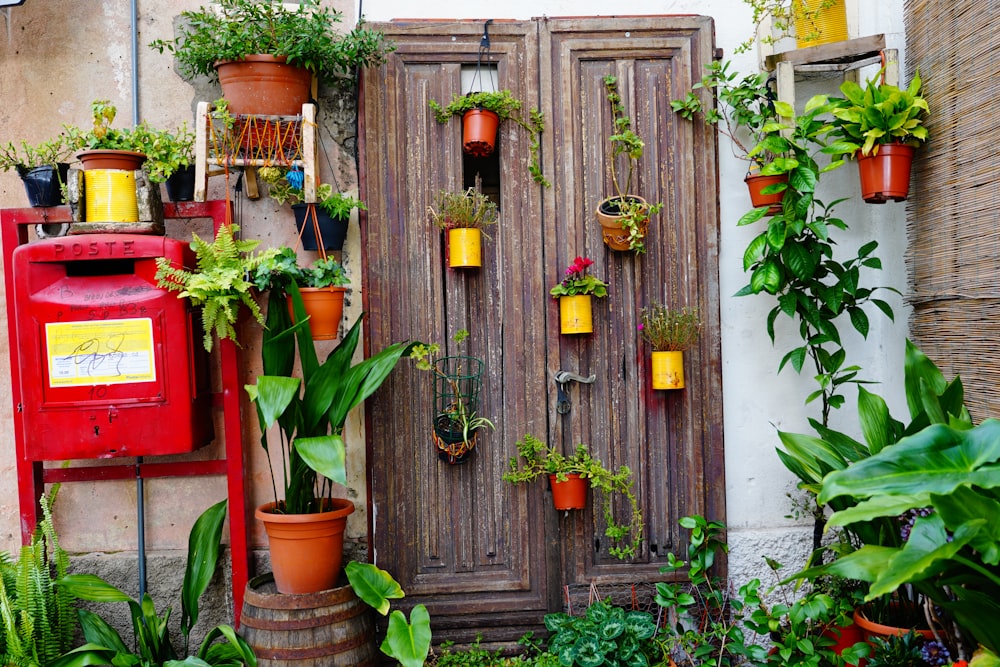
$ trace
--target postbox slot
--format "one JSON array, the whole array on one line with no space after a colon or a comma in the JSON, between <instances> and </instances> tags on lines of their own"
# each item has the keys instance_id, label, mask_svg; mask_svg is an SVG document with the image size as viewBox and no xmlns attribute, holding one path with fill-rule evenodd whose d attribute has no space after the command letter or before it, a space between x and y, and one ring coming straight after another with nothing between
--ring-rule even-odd
<instances>
[{"instance_id":1,"label":"postbox slot","mask_svg":"<svg viewBox=\"0 0 1000 667\"><path fill-rule=\"evenodd\" d=\"M122 275L133 275L135 271L135 259L103 259L97 260L70 262L65 264L67 277L92 277Z\"/></svg>"}]
</instances>

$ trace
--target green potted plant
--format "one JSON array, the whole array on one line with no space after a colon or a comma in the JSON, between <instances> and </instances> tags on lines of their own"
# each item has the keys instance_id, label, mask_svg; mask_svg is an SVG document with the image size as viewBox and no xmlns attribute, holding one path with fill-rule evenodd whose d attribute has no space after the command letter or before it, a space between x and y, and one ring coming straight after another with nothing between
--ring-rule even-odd
<instances>
[{"instance_id":1,"label":"green potted plant","mask_svg":"<svg viewBox=\"0 0 1000 667\"><path fill-rule=\"evenodd\" d=\"M349 499L333 497L335 485L346 485L346 450L343 432L348 414L380 387L402 357L409 353L412 343L395 343L352 365L360 336L361 316L323 362L319 361L297 286L290 284L294 307L294 323L285 306L284 294L271 290L262 345L262 375L245 387L257 410L263 449L279 458L277 466L281 471L281 494L275 464L271 465L274 500L257 508L255 514L268 531L272 566L278 590L283 593L303 593L331 589L338 578L343 554L343 532L347 517L355 508ZM271 447L270 429L278 424L279 447ZM302 528L319 538L315 545L308 535L298 534ZM296 353L301 375L296 372Z\"/></svg>"},{"instance_id":2,"label":"green potted plant","mask_svg":"<svg viewBox=\"0 0 1000 667\"><path fill-rule=\"evenodd\" d=\"M797 48L805 48L848 39L848 35L845 0L743 0L752 10L752 22L755 28L754 35L736 47L735 53L748 52L759 35L762 44L773 44L784 37L795 36Z\"/></svg>"},{"instance_id":3,"label":"green potted plant","mask_svg":"<svg viewBox=\"0 0 1000 667\"><path fill-rule=\"evenodd\" d=\"M256 240L240 240L234 237L239 228L232 224L223 224L212 241L204 241L194 233L191 245L198 261L194 269L173 266L167 258L158 258L156 278L160 288L179 292L178 297L189 298L194 306L202 308L201 317L204 332L203 343L207 352L212 350L214 333L220 340L227 338L239 344L235 325L238 319L241 304L246 307L257 322L263 324L265 319L253 296L253 284L251 277L259 265L277 252L272 249L254 253L261 241Z\"/></svg>"},{"instance_id":4,"label":"green potted plant","mask_svg":"<svg viewBox=\"0 0 1000 667\"><path fill-rule=\"evenodd\" d=\"M544 618L546 629L550 634L546 651L559 656L560 664L581 667L592 665L663 665L664 652L656 639L658 629L656 617L648 611L632 610L627 611L602 599L597 599L589 604L584 615L576 616L561 612L546 614Z\"/></svg>"},{"instance_id":5,"label":"green potted plant","mask_svg":"<svg viewBox=\"0 0 1000 667\"><path fill-rule=\"evenodd\" d=\"M652 360L652 385L654 389L684 389L683 354L699 337L703 325L697 308L688 308L672 309L662 304L654 303L640 310L639 334L653 347Z\"/></svg>"},{"instance_id":6,"label":"green potted plant","mask_svg":"<svg viewBox=\"0 0 1000 667\"><path fill-rule=\"evenodd\" d=\"M148 139L143 145L143 151L147 158L144 164L144 168L153 183L164 182L170 200L174 202L194 200L195 160L195 135L184 122L175 132L149 130Z\"/></svg>"},{"instance_id":7,"label":"green potted plant","mask_svg":"<svg viewBox=\"0 0 1000 667\"><path fill-rule=\"evenodd\" d=\"M300 170L269 166L258 169L258 175L268 186L268 196L280 205L289 204L294 214L303 249L308 250L319 250L316 225L325 250L342 250L346 238L351 214L354 209L368 210L365 203L350 194L336 191L331 184L322 183L317 186L315 206L306 202L303 187L303 174Z\"/></svg>"},{"instance_id":8,"label":"green potted plant","mask_svg":"<svg viewBox=\"0 0 1000 667\"><path fill-rule=\"evenodd\" d=\"M481 390L481 378L484 364L480 358L466 355L451 355L435 358L441 349L439 343L413 345L410 355L419 370L433 372L434 378L433 437L441 458L451 464L465 463L475 446L479 429L488 428L495 431L495 424L488 418L478 414L478 401ZM462 329L455 333L452 340L457 344L463 343L469 336L468 330Z\"/></svg>"},{"instance_id":9,"label":"green potted plant","mask_svg":"<svg viewBox=\"0 0 1000 667\"><path fill-rule=\"evenodd\" d=\"M565 271L563 279L550 290L550 295L559 300L561 333L566 334L593 333L592 309L592 297L602 298L607 296L607 284L586 271L595 263L590 259L578 255Z\"/></svg>"},{"instance_id":10,"label":"green potted plant","mask_svg":"<svg viewBox=\"0 0 1000 667\"><path fill-rule=\"evenodd\" d=\"M297 288L310 323L313 340L332 340L337 337L342 316L345 293L350 281L343 266L332 257L319 257L309 266L301 267L295 249L285 246L275 250L256 266L252 275L253 284L261 291L267 290L278 291L286 295L288 311L293 314L293 298L290 287L293 283Z\"/></svg>"},{"instance_id":11,"label":"green potted plant","mask_svg":"<svg viewBox=\"0 0 1000 667\"><path fill-rule=\"evenodd\" d=\"M658 213L663 207L662 203L650 204L631 190L637 177L635 172L644 150L644 142L632 127L631 119L627 116L618 87L617 76L604 76L603 82L612 113L612 134L608 137L611 147L611 157L608 162L614 195L607 197L600 202L595 214L602 227L603 240L612 250L631 250L637 253L645 253L645 239L651 215ZM623 157L625 161L625 175L619 173L619 161Z\"/></svg>"},{"instance_id":12,"label":"green potted plant","mask_svg":"<svg viewBox=\"0 0 1000 667\"><path fill-rule=\"evenodd\" d=\"M448 234L448 247L449 267L454 268L474 268L482 266L481 242L485 227L496 224L498 215L497 206L490 198L473 187L461 192L455 192L444 190L438 192L432 205L428 207L428 215L433 223Z\"/></svg>"},{"instance_id":13,"label":"green potted plant","mask_svg":"<svg viewBox=\"0 0 1000 667\"><path fill-rule=\"evenodd\" d=\"M775 109L774 94L768 85L768 74L763 72L740 77L739 73L730 70L731 62L714 61L706 67L707 72L683 98L671 101L671 108L685 119L691 120L699 114L706 124L713 126L730 139L734 156L748 162L746 182L754 208L768 206L768 214L778 214L788 179L787 173L775 174L761 174L761 168L775 157L767 152L753 152L754 148L762 141L778 118ZM698 94L698 90L710 91L718 100L718 106L706 108Z\"/></svg>"},{"instance_id":14,"label":"green potted plant","mask_svg":"<svg viewBox=\"0 0 1000 667\"><path fill-rule=\"evenodd\" d=\"M329 83L351 85L355 68L381 65L393 47L380 32L366 28L362 22L344 34L334 29L342 20L342 13L318 0L301 0L292 8L279 0L218 0L210 5L183 12L175 39L151 41L150 48L171 53L177 58L182 76L191 77L202 75L218 79L223 86L223 96L230 102L232 114L241 115L297 115L308 100L313 75ZM276 85L260 86L262 78Z\"/></svg>"},{"instance_id":15,"label":"green potted plant","mask_svg":"<svg viewBox=\"0 0 1000 667\"><path fill-rule=\"evenodd\" d=\"M518 457L511 457L503 480L514 484L532 482L545 475L549 480L556 510L581 509L585 506L586 486L603 494L603 514L606 525L605 534L614 544L608 549L611 555L624 560L635 556L642 542L644 530L643 516L633 489L632 471L626 466L621 466L615 471L610 470L590 454L588 448L581 442L569 456L549 446L533 435L527 434L517 444L518 455L523 461L519 462ZM616 523L612 510L612 498L615 493L624 497L630 508L628 524ZM569 492L564 500L563 492Z\"/></svg>"},{"instance_id":16,"label":"green potted plant","mask_svg":"<svg viewBox=\"0 0 1000 667\"><path fill-rule=\"evenodd\" d=\"M30 207L48 207L60 205L63 201L62 187L65 183L69 166L67 161L73 149L67 145L65 135L61 134L55 138L34 145L22 140L18 146L11 142L0 144L0 170L6 171L15 170L24 184Z\"/></svg>"},{"instance_id":17,"label":"green potted plant","mask_svg":"<svg viewBox=\"0 0 1000 667\"><path fill-rule=\"evenodd\" d=\"M915 147L928 138L928 129L922 122L929 109L926 100L920 96L921 80L917 72L906 90L885 83L877 84L874 79L868 80L864 88L851 81L846 81L839 87L845 98L831 98L834 130L832 136L839 140L831 145L829 152L857 156L863 200L870 203L905 200L908 194L911 165Z\"/></svg>"},{"instance_id":18,"label":"green potted plant","mask_svg":"<svg viewBox=\"0 0 1000 667\"><path fill-rule=\"evenodd\" d=\"M550 185L542 173L539 160L540 136L544 129L544 115L536 109L529 109L527 120L522 115L522 102L513 96L511 91L505 89L498 91L480 91L461 96L456 94L445 107L433 99L428 102L437 122L445 125L452 116L463 116L463 150L473 156L482 157L492 154L499 125L508 120L512 120L528 133L530 154L529 172L535 182L546 187Z\"/></svg>"}]
</instances>

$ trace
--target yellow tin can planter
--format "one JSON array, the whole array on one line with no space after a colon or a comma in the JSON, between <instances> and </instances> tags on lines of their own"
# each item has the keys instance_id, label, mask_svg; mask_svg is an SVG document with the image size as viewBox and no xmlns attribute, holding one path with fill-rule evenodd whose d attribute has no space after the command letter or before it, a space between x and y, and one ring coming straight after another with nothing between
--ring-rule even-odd
<instances>
[{"instance_id":1,"label":"yellow tin can planter","mask_svg":"<svg viewBox=\"0 0 1000 667\"><path fill-rule=\"evenodd\" d=\"M559 296L561 334L580 334L593 332L591 295Z\"/></svg>"},{"instance_id":2,"label":"yellow tin can planter","mask_svg":"<svg viewBox=\"0 0 1000 667\"><path fill-rule=\"evenodd\" d=\"M477 268L482 266L481 245L482 230L475 228L453 228L448 230L449 236L449 267L454 268Z\"/></svg>"},{"instance_id":3,"label":"yellow tin can planter","mask_svg":"<svg viewBox=\"0 0 1000 667\"><path fill-rule=\"evenodd\" d=\"M795 17L796 46L800 49L823 44L848 40L848 31L845 0L833 0L831 5L827 7L822 6L828 0L794 0L793 5Z\"/></svg>"},{"instance_id":4,"label":"yellow tin can planter","mask_svg":"<svg viewBox=\"0 0 1000 667\"><path fill-rule=\"evenodd\" d=\"M652 389L661 390L684 389L685 385L683 367L683 351L653 351L652 356Z\"/></svg>"},{"instance_id":5,"label":"yellow tin can planter","mask_svg":"<svg viewBox=\"0 0 1000 667\"><path fill-rule=\"evenodd\" d=\"M85 202L85 220L99 222L138 222L139 216L136 188L135 172L111 169L91 169L84 172Z\"/></svg>"}]
</instances>

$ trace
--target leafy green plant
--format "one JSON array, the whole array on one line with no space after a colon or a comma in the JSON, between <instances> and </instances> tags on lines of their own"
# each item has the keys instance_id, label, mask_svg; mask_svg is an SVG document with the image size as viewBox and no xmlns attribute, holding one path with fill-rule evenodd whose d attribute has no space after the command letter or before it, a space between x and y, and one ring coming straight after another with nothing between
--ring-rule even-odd
<instances>
[{"instance_id":1,"label":"leafy green plant","mask_svg":"<svg viewBox=\"0 0 1000 667\"><path fill-rule=\"evenodd\" d=\"M626 466L621 466L615 471L611 471L591 455L585 444L578 444L573 453L568 456L549 446L533 435L527 434L517 444L518 454L523 463L516 457L509 458L508 470L502 476L503 480L515 484L531 482L554 473L559 481L565 481L568 474L579 474L596 491L600 491L604 498L603 514L606 525L605 533L615 544L609 548L609 553L620 559L634 558L643 540L644 526L643 516L633 489L632 471ZM620 524L615 519L611 501L615 493L623 495L630 508L628 524Z\"/></svg>"},{"instance_id":2,"label":"leafy green plant","mask_svg":"<svg viewBox=\"0 0 1000 667\"><path fill-rule=\"evenodd\" d=\"M252 294L253 285L250 278L260 264L274 255L276 251L271 249L255 253L259 240L237 240L234 235L240 229L232 224L223 224L211 242L204 241L194 234L191 246L196 255L197 267L193 270L173 266L167 258L158 258L156 277L160 288L179 292L179 298L189 298L194 306L202 308L201 318L204 332L203 343L206 350L212 351L214 332L220 339L227 338L239 344L235 327L241 303L247 307L254 318L263 325L264 317Z\"/></svg>"},{"instance_id":3,"label":"leafy green plant","mask_svg":"<svg viewBox=\"0 0 1000 667\"><path fill-rule=\"evenodd\" d=\"M144 142L142 151L147 157L144 167L152 182L164 182L171 176L182 169L194 165L195 161L195 154L194 147L195 135L184 122L175 132L165 131L151 132L148 136L148 140Z\"/></svg>"},{"instance_id":4,"label":"leafy green plant","mask_svg":"<svg viewBox=\"0 0 1000 667\"><path fill-rule=\"evenodd\" d=\"M281 167L268 166L258 169L258 175L268 186L268 196L280 205L287 203L294 206L305 202L305 195L302 186L302 172ZM352 210L356 208L367 210L365 203L349 194L334 191L332 184L322 183L316 187L316 204L334 218L343 220L349 218Z\"/></svg>"},{"instance_id":5,"label":"leafy green plant","mask_svg":"<svg viewBox=\"0 0 1000 667\"><path fill-rule=\"evenodd\" d=\"M78 598L98 602L127 602L130 609L134 633L135 650L128 648L117 631L95 613L79 610L86 644L65 654L50 664L56 667L83 667L87 665L107 664L149 667L187 665L208 665L214 667L256 666L256 659L250 646L228 625L215 626L206 636L196 654L182 659L171 642L167 626L170 607L161 615L156 612L154 602L147 592L139 602L94 574L69 574L60 578L58 585ZM180 655L189 656L189 641L191 629L196 625L199 614L199 600L207 589L217 565L227 501L223 500L207 509L196 521L189 536L187 561L181 595L181 629L184 636L184 645Z\"/></svg>"},{"instance_id":6,"label":"leafy green plant","mask_svg":"<svg viewBox=\"0 0 1000 667\"><path fill-rule=\"evenodd\" d=\"M319 362L298 288L293 284L288 287L293 303L295 325L289 314L284 295L275 290L271 291L262 345L262 362L263 374L245 388L256 407L261 431L261 446L270 453L268 430L277 423L280 437L283 489L283 496L279 497L275 468L268 457L276 506L286 515L318 512L323 499L332 497L333 483L346 484L346 449L342 433L348 414L379 388L394 368L401 357L409 353L412 344L404 342L391 345L356 364L352 363L359 339L362 317L358 318L340 342L323 362ZM301 377L294 375L296 349L301 369Z\"/></svg>"},{"instance_id":7,"label":"leafy green plant","mask_svg":"<svg viewBox=\"0 0 1000 667\"><path fill-rule=\"evenodd\" d=\"M714 61L705 67L707 72L682 99L671 101L671 108L685 119L693 120L696 115L701 115L705 123L715 127L732 141L732 148L737 158L750 161L759 167L766 163L772 156L758 153L751 159L750 154L753 148L766 137L766 128L778 120L774 105L775 95L768 85L768 73L762 72L741 77L738 72L731 71L731 61ZM709 91L720 101L718 107L705 107L696 91L701 89Z\"/></svg>"},{"instance_id":8,"label":"leafy green plant","mask_svg":"<svg viewBox=\"0 0 1000 667\"><path fill-rule=\"evenodd\" d=\"M806 404L819 399L822 425L828 423L830 411L843 405L845 398L842 392L845 385L859 383L860 367L846 364L847 357L837 323L845 315L855 330L866 338L871 323L864 307L870 303L891 319L893 312L889 303L875 296L878 290L899 291L888 287L867 287L862 284L862 270L881 270L881 260L874 255L878 243L874 241L863 244L852 258L841 259L844 252L834 253L833 230L847 231L848 223L832 214L838 200L826 205L815 197L821 174L841 166L841 159L821 168L816 159L820 152L835 152L826 147L824 139L832 127L822 119L832 108L825 96L816 96L807 102L804 113L797 118L790 104L777 101L775 110L783 118L794 118L794 124L772 123L766 126L767 135L751 152L751 157L764 154L777 156L760 170L764 175L787 174L790 180L782 200L782 211L769 219L766 228L750 242L743 255L744 270L750 273L750 283L737 292L737 296L765 293L775 296L778 302L767 315L766 330L774 343L775 322L782 313L796 322L802 343L786 353L779 364L779 371L789 364L799 373L808 358L820 387L806 398ZM767 206L748 211L738 222L739 227L757 223L768 213ZM782 130L791 131L789 136L781 135Z\"/></svg>"},{"instance_id":9,"label":"leafy green plant","mask_svg":"<svg viewBox=\"0 0 1000 667\"><path fill-rule=\"evenodd\" d=\"M4 664L31 667L50 664L73 646L78 625L75 607L75 595L57 585L57 580L66 575L70 559L59 545L51 513L58 491L58 484L47 498L44 494L40 500L42 517L33 534L31 544L22 546L16 563L6 553L0 554L0 659Z\"/></svg>"},{"instance_id":10,"label":"leafy green plant","mask_svg":"<svg viewBox=\"0 0 1000 667\"><path fill-rule=\"evenodd\" d=\"M287 292L289 285L293 283L299 287L310 287L317 288L350 285L350 280L343 266L333 257L319 258L313 261L311 265L304 267L299 265L299 259L295 249L283 245L273 253L269 253L253 270L252 281L258 290L276 289Z\"/></svg>"},{"instance_id":11,"label":"leafy green plant","mask_svg":"<svg viewBox=\"0 0 1000 667\"><path fill-rule=\"evenodd\" d=\"M111 127L117 115L117 108L107 100L96 100L91 103L92 125L89 129L64 124L66 146L71 150L120 150L142 153L148 157L152 153L158 161L153 164L150 174L151 180L164 181L173 165L193 159L193 136L184 126L175 134L153 128L145 123L129 128L120 129Z\"/></svg>"},{"instance_id":12,"label":"leafy green plant","mask_svg":"<svg viewBox=\"0 0 1000 667\"><path fill-rule=\"evenodd\" d=\"M72 151L71 147L66 144L66 135L60 134L56 138L36 144L31 144L22 140L19 145L9 142L5 144L0 144L0 170L6 171L15 170L22 176L32 169L48 165L54 167L68 159Z\"/></svg>"},{"instance_id":13,"label":"leafy green plant","mask_svg":"<svg viewBox=\"0 0 1000 667\"><path fill-rule=\"evenodd\" d=\"M639 332L643 339L650 343L655 351L685 351L700 337L702 322L697 308L688 308L672 309L662 304L655 303L640 310Z\"/></svg>"},{"instance_id":14,"label":"leafy green plant","mask_svg":"<svg viewBox=\"0 0 1000 667\"><path fill-rule=\"evenodd\" d=\"M641 667L658 662L661 656L659 648L654 640L657 628L654 616L646 611L628 611L610 604L604 600L598 599L589 605L584 616L578 617L559 612L547 614L544 619L547 630L552 634L546 650L558 656L561 665L584 667Z\"/></svg>"},{"instance_id":15,"label":"leafy green plant","mask_svg":"<svg viewBox=\"0 0 1000 667\"><path fill-rule=\"evenodd\" d=\"M455 228L469 228L482 229L497 222L498 213L496 205L489 197L473 188L460 192L453 192L445 190L439 191L435 197L433 205L428 207L428 214L431 220L435 225L444 230Z\"/></svg>"},{"instance_id":16,"label":"leafy green plant","mask_svg":"<svg viewBox=\"0 0 1000 667\"><path fill-rule=\"evenodd\" d=\"M631 119L627 116L618 87L617 78L609 75L604 77L603 82L612 113L612 133L608 137L612 150L612 155L608 163L615 195L603 201L600 206L601 211L609 215L618 216L622 230L627 231L629 236L629 248L637 253L645 252L644 239L650 216L659 212L663 207L662 203L649 204L633 195L632 187L636 169L644 151L644 142L632 127ZM618 170L618 161L624 156L626 167L624 179Z\"/></svg>"},{"instance_id":17,"label":"leafy green plant","mask_svg":"<svg viewBox=\"0 0 1000 667\"><path fill-rule=\"evenodd\" d=\"M834 136L841 140L833 146L837 153L869 155L877 154L879 145L896 142L901 142L916 145L928 138L928 129L923 124L923 117L930 111L926 100L920 96L921 80L918 71L905 91L885 83L877 84L875 79L869 79L863 89L854 81L846 81L839 87L846 99L831 98L834 130Z\"/></svg>"},{"instance_id":18,"label":"leafy green plant","mask_svg":"<svg viewBox=\"0 0 1000 667\"><path fill-rule=\"evenodd\" d=\"M362 22L346 33L337 32L333 27L342 21L343 13L316 0L301 0L294 9L286 7L282 0L218 0L211 5L180 13L182 19L174 39L152 41L149 46L161 53L167 51L177 58L182 76L193 78L200 75L216 78L215 64L220 61L240 60L249 55L263 54L287 58L288 64L304 67L327 82L351 85L353 68L381 65L394 47L380 32L366 28Z\"/></svg>"},{"instance_id":19,"label":"leafy green plant","mask_svg":"<svg viewBox=\"0 0 1000 667\"><path fill-rule=\"evenodd\" d=\"M438 123L447 124L452 116L463 116L468 110L483 109L496 113L501 124L510 119L528 133L530 159L528 168L533 180L544 187L551 187L549 181L545 178L541 169L539 157L540 145L540 136L544 131L544 115L538 109L529 109L527 119L522 116L522 102L516 98L510 90L504 89L497 91L478 91L463 95L455 94L446 107L435 100L427 101Z\"/></svg>"},{"instance_id":20,"label":"leafy green plant","mask_svg":"<svg viewBox=\"0 0 1000 667\"><path fill-rule=\"evenodd\" d=\"M409 622L401 610L393 610L390 615L385 637L380 648L383 653L396 660L404 667L422 667L429 653L431 637L430 619L426 607L418 603L411 611ZM396 580L386 571L372 564L350 561L345 569L350 584L358 597L383 616L389 614L391 599L404 598L404 593Z\"/></svg>"},{"instance_id":21,"label":"leafy green plant","mask_svg":"<svg viewBox=\"0 0 1000 667\"><path fill-rule=\"evenodd\" d=\"M598 298L607 297L607 284L594 276L588 274L587 269L594 264L592 259L577 256L566 270L563 280L550 290L550 295L556 298L564 296L591 295Z\"/></svg>"},{"instance_id":22,"label":"leafy green plant","mask_svg":"<svg viewBox=\"0 0 1000 667\"><path fill-rule=\"evenodd\" d=\"M922 659L922 651L923 637L912 630L903 635L886 637L876 637L872 639L873 651L866 664L872 667L895 667L901 665L915 666L928 664Z\"/></svg>"}]
</instances>

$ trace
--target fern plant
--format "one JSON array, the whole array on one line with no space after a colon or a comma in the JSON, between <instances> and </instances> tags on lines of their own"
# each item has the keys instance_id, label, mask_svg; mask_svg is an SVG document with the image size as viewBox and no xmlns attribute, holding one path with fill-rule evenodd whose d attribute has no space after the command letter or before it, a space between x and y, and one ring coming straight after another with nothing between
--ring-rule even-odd
<instances>
[{"instance_id":1,"label":"fern plant","mask_svg":"<svg viewBox=\"0 0 1000 667\"><path fill-rule=\"evenodd\" d=\"M78 625L74 596L56 585L56 581L66 574L69 562L67 554L59 547L51 515L51 505L55 497L55 490L50 501L44 495L41 499L43 519L38 525L31 543L22 547L18 561L14 562L8 554L0 554L0 663L20 667L33 667L47 665L73 646L75 633Z\"/></svg>"},{"instance_id":2,"label":"fern plant","mask_svg":"<svg viewBox=\"0 0 1000 667\"><path fill-rule=\"evenodd\" d=\"M234 237L239 227L230 223L220 227L213 242L206 242L193 233L192 248L196 253L197 267L193 270L173 266L167 258L158 258L156 278L159 287L172 291L178 291L181 298L187 297L195 307L202 307L203 343L206 350L210 352L213 346L213 332L221 339L227 338L239 344L235 327L241 304L245 305L258 323L263 324L264 318L259 306L254 299L252 275L260 263L274 256L277 250L271 249L255 253L260 240L241 240Z\"/></svg>"}]
</instances>

